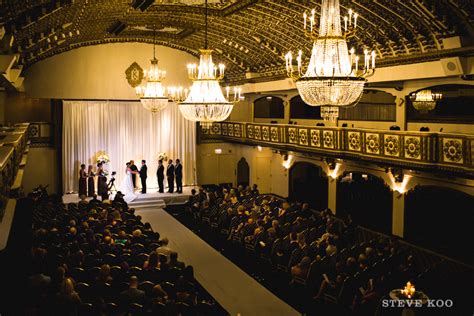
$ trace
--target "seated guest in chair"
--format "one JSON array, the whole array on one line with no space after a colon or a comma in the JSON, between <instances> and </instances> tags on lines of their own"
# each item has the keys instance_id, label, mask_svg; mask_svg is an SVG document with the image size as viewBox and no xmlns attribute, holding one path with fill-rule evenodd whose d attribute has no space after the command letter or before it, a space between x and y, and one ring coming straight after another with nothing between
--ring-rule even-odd
<instances>
[{"instance_id":1,"label":"seated guest in chair","mask_svg":"<svg viewBox=\"0 0 474 316\"><path fill-rule=\"evenodd\" d=\"M129 288L125 290L120 293L120 301L123 307L125 308L132 304L136 303L140 304L144 304L145 300L145 292L141 290L138 289L138 278L135 276L131 276L130 280L130 284Z\"/></svg>"},{"instance_id":2,"label":"seated guest in chair","mask_svg":"<svg viewBox=\"0 0 474 316\"><path fill-rule=\"evenodd\" d=\"M185 267L185 266L184 262L178 261L178 253L174 251L173 250L170 254L170 258L169 267L171 268L175 267L180 269L184 269Z\"/></svg>"}]
</instances>

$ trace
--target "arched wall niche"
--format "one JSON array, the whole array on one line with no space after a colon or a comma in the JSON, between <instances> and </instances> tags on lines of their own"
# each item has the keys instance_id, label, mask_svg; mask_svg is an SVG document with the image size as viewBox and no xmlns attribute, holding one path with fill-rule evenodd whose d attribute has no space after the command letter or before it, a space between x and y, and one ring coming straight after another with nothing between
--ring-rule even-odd
<instances>
[{"instance_id":1,"label":"arched wall niche","mask_svg":"<svg viewBox=\"0 0 474 316\"><path fill-rule=\"evenodd\" d=\"M253 117L261 119L283 119L285 116L285 100L277 96L268 95L266 96L259 97L253 101Z\"/></svg>"},{"instance_id":2,"label":"arched wall niche","mask_svg":"<svg viewBox=\"0 0 474 316\"><path fill-rule=\"evenodd\" d=\"M311 207L317 210L322 210L328 207L328 183L326 174L324 170L321 166L305 161L298 161L293 164L289 170L289 198L294 201L305 202L309 203Z\"/></svg>"},{"instance_id":3,"label":"arched wall niche","mask_svg":"<svg viewBox=\"0 0 474 316\"><path fill-rule=\"evenodd\" d=\"M337 178L337 209L336 216L343 217L350 215L356 224L382 233L391 234L392 228L393 192L389 185L380 177L367 171L363 172L359 171L347 171Z\"/></svg>"},{"instance_id":4,"label":"arched wall niche","mask_svg":"<svg viewBox=\"0 0 474 316\"><path fill-rule=\"evenodd\" d=\"M474 223L474 214L471 209L474 204L474 195L450 187L434 185L419 185L406 193L405 201L405 231L404 238L410 242L446 255L472 265L474 264L474 260L470 252L465 250L465 241L472 239L472 226Z\"/></svg>"},{"instance_id":5,"label":"arched wall niche","mask_svg":"<svg viewBox=\"0 0 474 316\"><path fill-rule=\"evenodd\" d=\"M474 124L474 100L474 85L464 84L443 84L439 85L434 85L421 88L411 91L407 96L406 100L407 104L406 113L408 122L420 122L443 123L457 123ZM433 93L440 94L442 98L436 102L434 109L427 111L419 111L414 107L412 98L422 90L429 90Z\"/></svg>"}]
</instances>

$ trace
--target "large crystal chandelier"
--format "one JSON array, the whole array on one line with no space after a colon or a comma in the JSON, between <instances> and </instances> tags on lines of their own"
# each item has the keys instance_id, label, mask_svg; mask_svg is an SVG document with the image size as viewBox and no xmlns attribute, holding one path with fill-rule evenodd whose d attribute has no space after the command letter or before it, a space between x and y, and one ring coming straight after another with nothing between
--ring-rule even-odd
<instances>
[{"instance_id":1,"label":"large crystal chandelier","mask_svg":"<svg viewBox=\"0 0 474 316\"><path fill-rule=\"evenodd\" d=\"M435 93L430 90L426 89L417 92L411 95L410 97L413 107L418 111L422 113L426 113L434 109L438 100L442 99L442 94L440 93Z\"/></svg>"},{"instance_id":2,"label":"large crystal chandelier","mask_svg":"<svg viewBox=\"0 0 474 316\"><path fill-rule=\"evenodd\" d=\"M304 30L306 34L314 42L309 63L305 73L302 67L303 56L300 49L296 58L298 70L294 70L292 53L290 52L285 55L288 76L294 79L299 93L305 103L312 106L321 106L322 113L326 107L346 107L356 105L361 98L366 78L375 72L375 52L364 51L364 64L359 63L359 57L355 53L354 48L348 49L347 39L353 35L357 26L358 14L349 9L348 16L343 17L344 25L344 33L341 24L339 0L322 0L319 34L316 30L316 16L314 8L309 16L306 12L303 14ZM335 112L326 108L327 112Z\"/></svg>"},{"instance_id":3,"label":"large crystal chandelier","mask_svg":"<svg viewBox=\"0 0 474 316\"><path fill-rule=\"evenodd\" d=\"M140 97L140 101L144 108L152 112L153 114L165 108L168 103L168 99L165 95L165 88L162 83L166 76L166 71L158 69L158 61L155 56L155 32L154 30L153 53L153 59L151 59L151 65L149 70L144 70L144 76L145 84L136 87L136 94Z\"/></svg>"},{"instance_id":4,"label":"large crystal chandelier","mask_svg":"<svg viewBox=\"0 0 474 316\"><path fill-rule=\"evenodd\" d=\"M199 65L193 64L188 65L188 74L193 83L188 96L183 102L179 103L179 108L182 114L187 120L199 122L205 126L209 126L213 122L225 120L230 114L235 103L239 101L241 92L240 88L233 88L233 96L230 96L230 88L226 87L226 96L225 98L219 84L219 80L223 79L225 68L223 64L215 65L212 60L212 50L208 48L207 32L208 24L208 1L205 2L205 48L200 50L200 60Z\"/></svg>"}]
</instances>

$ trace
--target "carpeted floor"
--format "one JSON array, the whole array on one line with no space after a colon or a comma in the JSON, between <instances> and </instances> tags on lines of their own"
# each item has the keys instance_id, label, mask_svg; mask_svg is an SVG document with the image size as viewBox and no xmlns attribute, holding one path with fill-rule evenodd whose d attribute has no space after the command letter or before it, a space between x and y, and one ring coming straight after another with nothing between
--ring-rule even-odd
<instances>
[{"instance_id":1,"label":"carpeted floor","mask_svg":"<svg viewBox=\"0 0 474 316\"><path fill-rule=\"evenodd\" d=\"M144 210L137 210L137 214L141 215L144 222L149 222L156 231L160 232L162 237L168 237L170 241L170 248L175 250L179 253L180 259L194 267L195 277L199 282L214 298L220 304L232 315L288 315L288 316L301 314L273 294L256 280L243 271L232 262L184 226L180 222L163 210L146 209Z\"/></svg>"},{"instance_id":2,"label":"carpeted floor","mask_svg":"<svg viewBox=\"0 0 474 316\"><path fill-rule=\"evenodd\" d=\"M299 285L289 285L290 279L289 274L274 269L271 265L264 261L258 260L240 247L234 245L228 241L221 235L210 229L209 225L198 222L189 214L185 213L182 206L167 206L166 211L197 235L204 240L212 247L227 258L279 298L287 303L300 313L307 315L345 315L350 314L344 308L333 304L326 304L312 299L311 295ZM275 314L279 316L285 314Z\"/></svg>"}]
</instances>

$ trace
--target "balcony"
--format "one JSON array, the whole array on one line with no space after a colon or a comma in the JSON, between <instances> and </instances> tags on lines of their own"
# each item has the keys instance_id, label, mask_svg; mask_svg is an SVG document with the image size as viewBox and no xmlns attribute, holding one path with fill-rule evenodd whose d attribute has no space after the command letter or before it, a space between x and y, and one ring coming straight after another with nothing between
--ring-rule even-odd
<instances>
[{"instance_id":1,"label":"balcony","mask_svg":"<svg viewBox=\"0 0 474 316\"><path fill-rule=\"evenodd\" d=\"M327 157L363 161L381 164L385 166L398 166L406 169L423 170L430 172L445 171L466 177L474 178L474 135L422 132L381 130L290 125L231 122L219 122L212 125L209 129L201 128L200 134L202 142L222 141L264 146L290 151L312 153Z\"/></svg>"}]
</instances>

